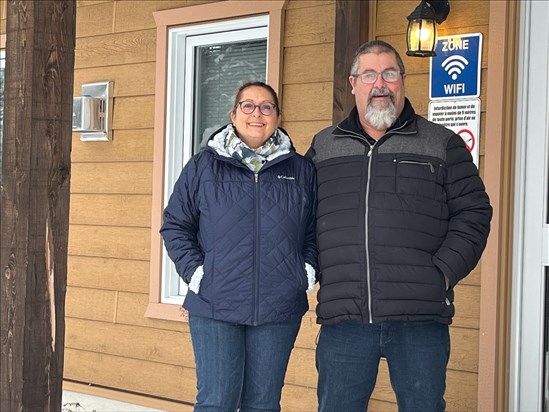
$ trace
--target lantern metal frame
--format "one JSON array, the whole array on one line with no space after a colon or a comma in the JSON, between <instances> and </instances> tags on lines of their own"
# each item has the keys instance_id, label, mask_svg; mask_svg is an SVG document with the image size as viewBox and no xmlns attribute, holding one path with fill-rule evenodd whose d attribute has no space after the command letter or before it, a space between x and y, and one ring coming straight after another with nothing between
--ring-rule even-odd
<instances>
[{"instance_id":1,"label":"lantern metal frame","mask_svg":"<svg viewBox=\"0 0 549 412\"><path fill-rule=\"evenodd\" d=\"M414 57L431 57L435 56L436 38L437 30L436 25L445 21L450 11L449 0L422 0L413 12L407 18L408 22L407 35L407 50L406 55Z\"/></svg>"}]
</instances>

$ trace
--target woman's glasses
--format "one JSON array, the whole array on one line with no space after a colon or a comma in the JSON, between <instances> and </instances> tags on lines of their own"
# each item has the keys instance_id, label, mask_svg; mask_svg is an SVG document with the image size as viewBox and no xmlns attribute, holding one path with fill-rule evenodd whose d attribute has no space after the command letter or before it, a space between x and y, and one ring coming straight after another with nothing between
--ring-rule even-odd
<instances>
[{"instance_id":1,"label":"woman's glasses","mask_svg":"<svg viewBox=\"0 0 549 412\"><path fill-rule=\"evenodd\" d=\"M274 111L277 106L273 104L268 102L262 102L261 104L257 105L250 101L242 101L238 103L240 108L243 113L248 115L254 112L255 108L259 108L260 112L264 115L267 116L271 115Z\"/></svg>"}]
</instances>

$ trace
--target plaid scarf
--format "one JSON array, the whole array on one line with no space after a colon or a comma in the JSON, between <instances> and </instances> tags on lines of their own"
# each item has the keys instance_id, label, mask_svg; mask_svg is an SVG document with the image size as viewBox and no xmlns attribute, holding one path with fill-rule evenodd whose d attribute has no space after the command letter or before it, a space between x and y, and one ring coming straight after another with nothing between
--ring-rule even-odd
<instances>
[{"instance_id":1,"label":"plaid scarf","mask_svg":"<svg viewBox=\"0 0 549 412\"><path fill-rule=\"evenodd\" d=\"M255 173L258 173L265 163L279 156L290 152L291 144L289 137L277 128L274 133L263 145L256 149L249 148L237 135L232 125L229 125L216 135L208 142L208 146L212 147L219 154L226 157L231 157L239 161L245 165Z\"/></svg>"}]
</instances>

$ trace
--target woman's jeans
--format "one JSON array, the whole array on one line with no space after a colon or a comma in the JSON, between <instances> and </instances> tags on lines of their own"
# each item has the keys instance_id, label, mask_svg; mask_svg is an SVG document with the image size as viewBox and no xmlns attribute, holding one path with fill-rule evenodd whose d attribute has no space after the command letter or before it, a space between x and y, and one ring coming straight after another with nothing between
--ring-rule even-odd
<instances>
[{"instance_id":1,"label":"woman's jeans","mask_svg":"<svg viewBox=\"0 0 549 412\"><path fill-rule=\"evenodd\" d=\"M375 386L380 358L385 356L388 365L391 383L397 398L399 412L414 411L441 412L445 410L444 394L445 390L446 369L450 352L449 326L433 321L420 321L386 322L374 324L364 324L358 321L345 321L337 324L322 325L316 352L316 364L319 375L318 388L319 412L363 412L367 410L368 401Z\"/></svg>"},{"instance_id":2,"label":"woman's jeans","mask_svg":"<svg viewBox=\"0 0 549 412\"><path fill-rule=\"evenodd\" d=\"M289 357L301 324L301 319L296 321L255 326L239 325L191 315L189 321L196 365L197 383L198 392L194 411L219 411L234 412L240 407L240 412L257 411L280 411L280 399Z\"/></svg>"}]
</instances>

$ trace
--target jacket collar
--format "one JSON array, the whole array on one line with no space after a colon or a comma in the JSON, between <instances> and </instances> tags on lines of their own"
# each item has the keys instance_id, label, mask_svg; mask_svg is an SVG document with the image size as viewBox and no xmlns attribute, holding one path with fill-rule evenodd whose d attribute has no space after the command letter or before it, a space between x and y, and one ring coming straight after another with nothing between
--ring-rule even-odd
<instances>
[{"instance_id":1,"label":"jacket collar","mask_svg":"<svg viewBox=\"0 0 549 412\"><path fill-rule=\"evenodd\" d=\"M290 157L295 155L297 153L292 141L285 129L279 127L279 129L285 136L288 140L289 145L288 152L283 154L277 157L266 163L260 172ZM201 151L206 151L212 153L215 158L221 160L234 164L236 166L248 169L243 163L230 156L220 154L216 149L209 144L207 144L199 150ZM231 124L226 124L212 133L207 142L213 141L219 133L221 133Z\"/></svg>"},{"instance_id":2,"label":"jacket collar","mask_svg":"<svg viewBox=\"0 0 549 412\"><path fill-rule=\"evenodd\" d=\"M358 111L356 105L350 113L348 117L338 124L334 132L335 135L354 135L355 137L371 139L363 129L360 124ZM405 98L405 103L402 112L390 128L386 131L385 135L389 134L390 132L399 130L408 125L412 128L409 131L415 132L417 128L416 125L416 119L415 112L408 98Z\"/></svg>"},{"instance_id":3,"label":"jacket collar","mask_svg":"<svg viewBox=\"0 0 549 412\"><path fill-rule=\"evenodd\" d=\"M230 126L233 124L229 123L222 126L216 130L209 136L208 141L208 142L214 139L218 134L222 132ZM290 145L290 152L295 152L296 150L290 137L289 136L288 132L283 128L279 126L278 128L280 132L281 132L288 138ZM209 145L205 143L204 148L208 146Z\"/></svg>"}]
</instances>

